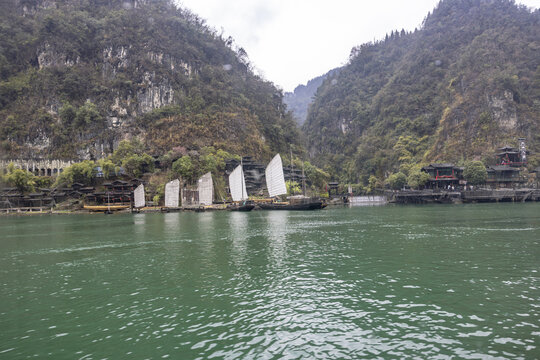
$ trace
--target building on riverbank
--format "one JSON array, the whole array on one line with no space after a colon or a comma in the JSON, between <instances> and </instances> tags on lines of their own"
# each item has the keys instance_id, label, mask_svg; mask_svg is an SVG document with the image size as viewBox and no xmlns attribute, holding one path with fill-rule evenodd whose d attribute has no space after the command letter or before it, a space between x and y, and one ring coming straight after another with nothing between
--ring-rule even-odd
<instances>
[{"instance_id":1,"label":"building on riverbank","mask_svg":"<svg viewBox=\"0 0 540 360\"><path fill-rule=\"evenodd\" d=\"M510 146L504 146L498 149L498 153L496 154L497 160L497 164L500 165L515 167L522 167L527 165L526 155L530 153L524 148L524 144L522 149L515 148Z\"/></svg>"},{"instance_id":2,"label":"building on riverbank","mask_svg":"<svg viewBox=\"0 0 540 360\"><path fill-rule=\"evenodd\" d=\"M486 185L494 189L499 188L510 188L521 185L525 183L525 179L520 176L520 169L509 165L495 165L487 168L487 176Z\"/></svg>"},{"instance_id":3,"label":"building on riverbank","mask_svg":"<svg viewBox=\"0 0 540 360\"><path fill-rule=\"evenodd\" d=\"M434 163L422 168L422 171L426 172L430 177L426 186L427 188L436 189L444 189L457 188L461 185L464 185L463 172L464 168L456 166L450 163Z\"/></svg>"}]
</instances>

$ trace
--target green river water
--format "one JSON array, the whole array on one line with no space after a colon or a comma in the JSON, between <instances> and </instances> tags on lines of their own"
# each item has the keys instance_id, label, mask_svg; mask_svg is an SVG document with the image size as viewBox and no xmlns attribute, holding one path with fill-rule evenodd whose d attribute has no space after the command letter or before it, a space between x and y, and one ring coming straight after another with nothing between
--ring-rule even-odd
<instances>
[{"instance_id":1,"label":"green river water","mask_svg":"<svg viewBox=\"0 0 540 360\"><path fill-rule=\"evenodd\" d=\"M248 213L229 212L0 217L0 359L50 358L55 359L211 359L379 358L458 359L540 358L540 203L360 207L328 209L313 212L255 211Z\"/></svg>"}]
</instances>

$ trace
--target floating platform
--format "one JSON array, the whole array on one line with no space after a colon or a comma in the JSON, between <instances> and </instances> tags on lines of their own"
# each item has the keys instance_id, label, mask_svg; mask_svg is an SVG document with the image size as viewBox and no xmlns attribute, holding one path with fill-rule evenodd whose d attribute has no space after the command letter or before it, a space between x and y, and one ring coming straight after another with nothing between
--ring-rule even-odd
<instances>
[{"instance_id":1,"label":"floating platform","mask_svg":"<svg viewBox=\"0 0 540 360\"><path fill-rule=\"evenodd\" d=\"M448 203L466 203L489 202L513 202L540 201L540 189L484 189L464 191L457 191L435 190L427 189L429 190L413 190L393 192L386 192L390 202L404 204Z\"/></svg>"},{"instance_id":2,"label":"floating platform","mask_svg":"<svg viewBox=\"0 0 540 360\"><path fill-rule=\"evenodd\" d=\"M388 203L388 200L386 196L381 196L376 195L372 196L351 196L348 198L348 202L350 206L364 206L379 205L383 205Z\"/></svg>"}]
</instances>

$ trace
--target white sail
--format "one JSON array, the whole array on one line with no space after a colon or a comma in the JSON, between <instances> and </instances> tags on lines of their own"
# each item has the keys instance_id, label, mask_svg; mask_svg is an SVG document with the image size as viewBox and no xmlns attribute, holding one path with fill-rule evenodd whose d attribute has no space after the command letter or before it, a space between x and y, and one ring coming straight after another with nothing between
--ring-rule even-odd
<instances>
[{"instance_id":1,"label":"white sail","mask_svg":"<svg viewBox=\"0 0 540 360\"><path fill-rule=\"evenodd\" d=\"M165 187L165 207L170 207L175 208L179 207L179 199L180 181L177 179L167 183Z\"/></svg>"},{"instance_id":2,"label":"white sail","mask_svg":"<svg viewBox=\"0 0 540 360\"><path fill-rule=\"evenodd\" d=\"M238 165L229 176L229 185L231 194L233 201L242 201L248 199L248 195L247 193L244 175L242 165Z\"/></svg>"},{"instance_id":3,"label":"white sail","mask_svg":"<svg viewBox=\"0 0 540 360\"><path fill-rule=\"evenodd\" d=\"M213 185L212 176L210 172L209 172L204 175L198 180L199 203L201 205L212 205L213 201Z\"/></svg>"},{"instance_id":4,"label":"white sail","mask_svg":"<svg viewBox=\"0 0 540 360\"><path fill-rule=\"evenodd\" d=\"M137 208L141 208L145 206L145 195L144 186L145 185L141 184L134 190L134 207Z\"/></svg>"},{"instance_id":5,"label":"white sail","mask_svg":"<svg viewBox=\"0 0 540 360\"><path fill-rule=\"evenodd\" d=\"M265 172L266 177L266 181L268 192L270 197L285 194L287 193L283 170L282 162L281 158L278 153L271 161L268 165Z\"/></svg>"}]
</instances>

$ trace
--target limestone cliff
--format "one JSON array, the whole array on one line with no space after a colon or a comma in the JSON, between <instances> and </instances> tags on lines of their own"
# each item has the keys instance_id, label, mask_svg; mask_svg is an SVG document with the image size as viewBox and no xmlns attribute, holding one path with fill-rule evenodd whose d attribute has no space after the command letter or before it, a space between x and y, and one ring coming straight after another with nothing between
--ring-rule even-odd
<instances>
[{"instance_id":1,"label":"limestone cliff","mask_svg":"<svg viewBox=\"0 0 540 360\"><path fill-rule=\"evenodd\" d=\"M138 0L120 1L98 0L5 0L0 6L0 158L99 158L111 152L120 140L136 136L142 139L150 152L159 155L176 146L196 149L202 146L215 145L234 152L264 157L275 151L286 150L289 143L298 143L297 129L282 105L282 94L270 83L256 76L252 71L244 50L233 45L232 39L224 39L188 10L178 8L169 0Z\"/></svg>"}]
</instances>

